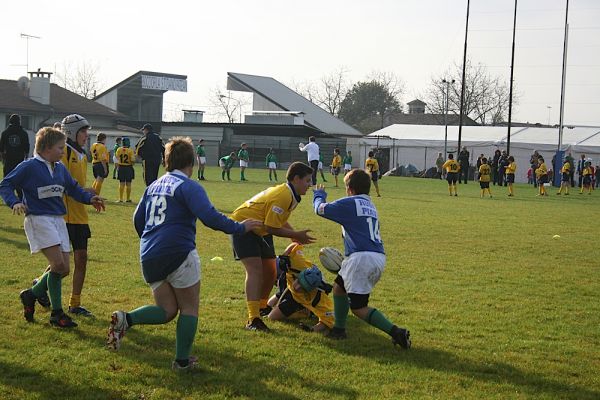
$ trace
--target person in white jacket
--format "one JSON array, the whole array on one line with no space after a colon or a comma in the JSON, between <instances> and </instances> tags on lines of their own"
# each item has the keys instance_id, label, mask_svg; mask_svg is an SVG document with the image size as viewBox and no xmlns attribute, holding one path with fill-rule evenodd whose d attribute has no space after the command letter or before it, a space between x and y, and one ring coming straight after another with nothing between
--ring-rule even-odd
<instances>
[{"instance_id":1,"label":"person in white jacket","mask_svg":"<svg viewBox=\"0 0 600 400\"><path fill-rule=\"evenodd\" d=\"M319 161L319 147L314 136L309 136L309 143L305 145L303 143L299 143L299 151L307 152L308 160L309 164L313 170L312 175L312 184L314 185L318 184L316 179Z\"/></svg>"}]
</instances>

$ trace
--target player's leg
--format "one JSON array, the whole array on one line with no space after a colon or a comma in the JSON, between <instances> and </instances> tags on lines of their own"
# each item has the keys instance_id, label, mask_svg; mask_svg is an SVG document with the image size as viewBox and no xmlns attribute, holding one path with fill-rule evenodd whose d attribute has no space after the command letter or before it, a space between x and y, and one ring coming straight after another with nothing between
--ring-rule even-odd
<instances>
[{"instance_id":1,"label":"player's leg","mask_svg":"<svg viewBox=\"0 0 600 400\"><path fill-rule=\"evenodd\" d=\"M129 181L125 183L126 189L126 202L131 202L131 191L132 183L133 182Z\"/></svg>"},{"instance_id":2,"label":"player's leg","mask_svg":"<svg viewBox=\"0 0 600 400\"><path fill-rule=\"evenodd\" d=\"M275 167L273 170L273 172L275 181L278 181L277 172Z\"/></svg>"},{"instance_id":3,"label":"player's leg","mask_svg":"<svg viewBox=\"0 0 600 400\"><path fill-rule=\"evenodd\" d=\"M262 281L260 303L260 310L266 310L268 306L268 300L276 280L276 258L262 258L262 265L263 268L262 273Z\"/></svg>"},{"instance_id":4,"label":"player's leg","mask_svg":"<svg viewBox=\"0 0 600 400\"><path fill-rule=\"evenodd\" d=\"M245 287L247 303L248 318L247 329L254 330L250 327L256 320L260 320L260 301L262 296L263 280L263 266L261 256L257 256L253 257L248 257L241 259L241 261L246 271Z\"/></svg>"},{"instance_id":5,"label":"player's leg","mask_svg":"<svg viewBox=\"0 0 600 400\"><path fill-rule=\"evenodd\" d=\"M227 180L230 181L231 179L230 175L231 169L232 168L227 168L226 171L227 176Z\"/></svg>"},{"instance_id":6,"label":"player's leg","mask_svg":"<svg viewBox=\"0 0 600 400\"><path fill-rule=\"evenodd\" d=\"M51 304L51 312L50 323L55 326L63 328L68 328L77 326L77 324L71 320L71 318L65 314L62 308L62 279L69 274L70 264L69 257L71 253L64 252L60 245L42 249L42 252L49 262L49 271L47 280L48 292Z\"/></svg>"},{"instance_id":7,"label":"player's leg","mask_svg":"<svg viewBox=\"0 0 600 400\"><path fill-rule=\"evenodd\" d=\"M176 355L174 363L174 368L185 368L192 367L195 362L195 358L190 355L197 329L198 323L198 315L200 288L200 281L191 286L186 288L174 288L175 294L179 308L179 315L176 328Z\"/></svg>"},{"instance_id":8,"label":"player's leg","mask_svg":"<svg viewBox=\"0 0 600 400\"><path fill-rule=\"evenodd\" d=\"M81 306L81 296L87 269L88 253L87 255L88 239L92 236L88 224L67 224L67 228L69 233L69 238L73 246L74 262L74 267L72 285L72 292L69 303L69 312L77 315L90 316L93 314Z\"/></svg>"},{"instance_id":9,"label":"player's leg","mask_svg":"<svg viewBox=\"0 0 600 400\"><path fill-rule=\"evenodd\" d=\"M104 179L103 177L97 177L95 181L95 187L94 189L97 195L100 195Z\"/></svg>"}]
</instances>

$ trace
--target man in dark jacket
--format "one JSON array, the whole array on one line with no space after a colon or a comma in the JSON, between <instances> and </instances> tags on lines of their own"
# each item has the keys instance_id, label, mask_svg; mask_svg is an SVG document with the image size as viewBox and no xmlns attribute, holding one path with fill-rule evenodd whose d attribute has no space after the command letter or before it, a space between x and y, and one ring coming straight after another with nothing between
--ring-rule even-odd
<instances>
[{"instance_id":1,"label":"man in dark jacket","mask_svg":"<svg viewBox=\"0 0 600 400\"><path fill-rule=\"evenodd\" d=\"M469 175L469 158L470 156L466 146L460 151L458 158L458 161L460 165L460 168L459 183L463 183L461 181L464 176L464 183L467 184L467 182Z\"/></svg>"},{"instance_id":2,"label":"man in dark jacket","mask_svg":"<svg viewBox=\"0 0 600 400\"><path fill-rule=\"evenodd\" d=\"M164 145L160 136L152 131L152 126L147 123L142 128L142 132L144 133L144 137L140 140L136 146L136 154L143 159L143 173L146 185L148 186L158 178L158 170L164 159Z\"/></svg>"},{"instance_id":3,"label":"man in dark jacket","mask_svg":"<svg viewBox=\"0 0 600 400\"><path fill-rule=\"evenodd\" d=\"M4 164L4 176L6 176L21 162L28 156L30 147L29 146L29 140L27 132L21 127L20 115L14 114L9 117L9 126L2 133L0 139L0 151Z\"/></svg>"}]
</instances>

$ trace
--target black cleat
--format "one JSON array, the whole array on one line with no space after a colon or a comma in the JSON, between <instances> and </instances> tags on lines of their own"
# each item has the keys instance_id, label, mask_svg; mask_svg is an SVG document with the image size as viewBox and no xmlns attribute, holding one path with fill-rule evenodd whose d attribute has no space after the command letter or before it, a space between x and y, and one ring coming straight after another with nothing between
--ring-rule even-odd
<instances>
[{"instance_id":1,"label":"black cleat","mask_svg":"<svg viewBox=\"0 0 600 400\"><path fill-rule=\"evenodd\" d=\"M333 327L325 336L328 338L335 340L342 340L347 338L346 332L345 329L341 328Z\"/></svg>"},{"instance_id":2,"label":"black cleat","mask_svg":"<svg viewBox=\"0 0 600 400\"><path fill-rule=\"evenodd\" d=\"M261 308L260 311L260 315L261 317L268 316L272 310L272 307L268 306L264 308Z\"/></svg>"},{"instance_id":3,"label":"black cleat","mask_svg":"<svg viewBox=\"0 0 600 400\"><path fill-rule=\"evenodd\" d=\"M27 322L33 322L34 320L35 304L36 298L31 289L27 289L20 292L20 298L24 308L24 317Z\"/></svg>"},{"instance_id":4,"label":"black cleat","mask_svg":"<svg viewBox=\"0 0 600 400\"><path fill-rule=\"evenodd\" d=\"M410 332L406 329L398 327L394 325L390 334L392 338L392 343L395 345L400 345L403 349L408 349L411 347Z\"/></svg>"},{"instance_id":5,"label":"black cleat","mask_svg":"<svg viewBox=\"0 0 600 400\"><path fill-rule=\"evenodd\" d=\"M266 325L261 319L257 317L252 320L252 321L247 323L245 327L245 329L254 331L258 331L269 332L270 330Z\"/></svg>"},{"instance_id":6,"label":"black cleat","mask_svg":"<svg viewBox=\"0 0 600 400\"><path fill-rule=\"evenodd\" d=\"M57 327L62 328L71 328L79 326L68 316L68 315L63 312L61 312L56 315L52 315L50 318L50 324Z\"/></svg>"}]
</instances>

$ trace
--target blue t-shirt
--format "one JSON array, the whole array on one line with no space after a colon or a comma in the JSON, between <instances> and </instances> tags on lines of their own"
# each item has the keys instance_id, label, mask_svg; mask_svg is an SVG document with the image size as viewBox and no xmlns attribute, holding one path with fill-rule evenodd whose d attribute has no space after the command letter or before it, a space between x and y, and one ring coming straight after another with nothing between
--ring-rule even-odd
<instances>
[{"instance_id":1,"label":"blue t-shirt","mask_svg":"<svg viewBox=\"0 0 600 400\"><path fill-rule=\"evenodd\" d=\"M327 193L323 190L315 190L313 200L314 209L316 214L328 219L336 222L342 225L342 234L344 239L345 255L348 256L353 253L364 251L376 252L385 254L382 240L380 234L380 229L377 210L375 206L368 195L358 195L341 198L331 203L326 202Z\"/></svg>"}]
</instances>

